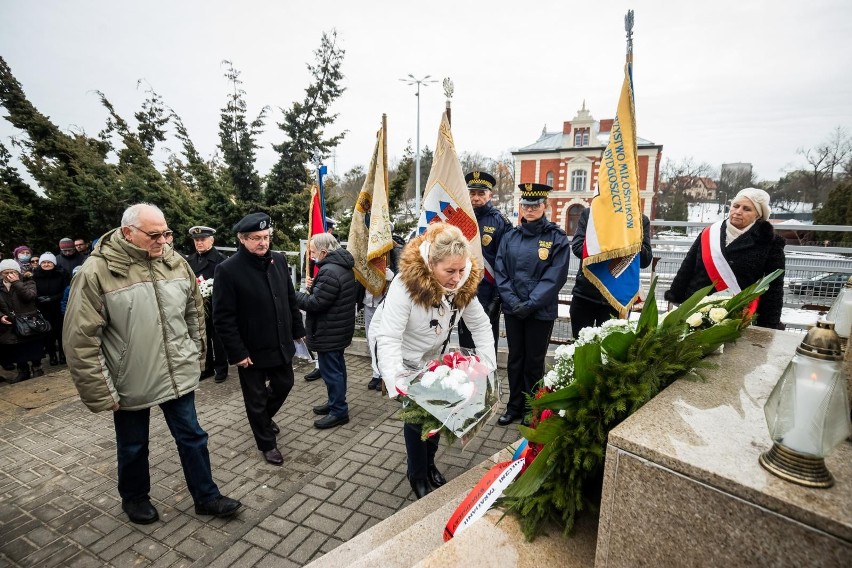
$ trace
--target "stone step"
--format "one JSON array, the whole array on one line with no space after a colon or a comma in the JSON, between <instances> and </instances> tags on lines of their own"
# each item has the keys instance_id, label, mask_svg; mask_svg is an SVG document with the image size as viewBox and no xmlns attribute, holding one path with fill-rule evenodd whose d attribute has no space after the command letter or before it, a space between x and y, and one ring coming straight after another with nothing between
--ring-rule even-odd
<instances>
[{"instance_id":1,"label":"stone step","mask_svg":"<svg viewBox=\"0 0 852 568\"><path fill-rule=\"evenodd\" d=\"M337 568L344 566L355 568L378 566L385 568L399 568L412 566L425 559L443 544L443 530L452 513L482 476L496 463L511 457L508 451L503 451L447 483L442 487L391 516L309 564L309 568Z\"/></svg>"}]
</instances>

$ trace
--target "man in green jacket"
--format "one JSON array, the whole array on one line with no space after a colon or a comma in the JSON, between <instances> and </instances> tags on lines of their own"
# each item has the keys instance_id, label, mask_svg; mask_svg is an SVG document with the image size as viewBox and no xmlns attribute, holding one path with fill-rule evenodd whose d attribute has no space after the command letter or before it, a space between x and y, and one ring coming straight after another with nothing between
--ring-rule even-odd
<instances>
[{"instance_id":1,"label":"man in green jacket","mask_svg":"<svg viewBox=\"0 0 852 568\"><path fill-rule=\"evenodd\" d=\"M212 478L206 433L198 423L194 401L206 347L203 305L195 277L187 262L166 243L171 234L161 210L153 205L141 203L129 207L123 214L120 227L105 234L72 283L63 333L69 369L82 401L94 412L113 410L118 460L118 487L123 509L133 523L150 524L160 518L150 499L150 477L148 455L150 408L156 405L160 407L177 445L187 485L195 504L195 513L220 517L233 515L242 505L239 501L222 496Z\"/></svg>"}]
</instances>

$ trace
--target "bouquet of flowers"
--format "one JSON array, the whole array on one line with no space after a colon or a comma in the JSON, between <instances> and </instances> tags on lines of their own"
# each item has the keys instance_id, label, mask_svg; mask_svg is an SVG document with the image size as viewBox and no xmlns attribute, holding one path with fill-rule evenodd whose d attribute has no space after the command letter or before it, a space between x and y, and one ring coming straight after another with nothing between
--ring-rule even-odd
<instances>
[{"instance_id":1,"label":"bouquet of flowers","mask_svg":"<svg viewBox=\"0 0 852 568\"><path fill-rule=\"evenodd\" d=\"M597 508L608 432L677 379L697 369L713 367L703 358L727 342L736 339L752 319L754 302L783 271L778 270L734 296L708 296L713 286L700 290L663 318L659 317L654 295L654 282L638 322L612 320L597 328L584 328L573 345L557 348L554 365L543 378L541 388L529 402L533 412L530 427L518 427L529 443L523 454L525 469L504 492L500 504L517 515L525 535L531 540L542 531L548 521L560 526L565 534L570 533L579 514Z\"/></svg>"},{"instance_id":2,"label":"bouquet of flowers","mask_svg":"<svg viewBox=\"0 0 852 568\"><path fill-rule=\"evenodd\" d=\"M458 438L464 446L470 441L495 410L498 398L495 382L495 373L474 355L452 350L438 359L429 361L419 369L397 378L396 385L397 392L402 396L403 406L400 416L405 422L421 425L423 439L442 431L452 444Z\"/></svg>"},{"instance_id":3,"label":"bouquet of flowers","mask_svg":"<svg viewBox=\"0 0 852 568\"><path fill-rule=\"evenodd\" d=\"M196 278L197 279L200 295L206 300L212 298L214 278L206 279L202 276Z\"/></svg>"}]
</instances>

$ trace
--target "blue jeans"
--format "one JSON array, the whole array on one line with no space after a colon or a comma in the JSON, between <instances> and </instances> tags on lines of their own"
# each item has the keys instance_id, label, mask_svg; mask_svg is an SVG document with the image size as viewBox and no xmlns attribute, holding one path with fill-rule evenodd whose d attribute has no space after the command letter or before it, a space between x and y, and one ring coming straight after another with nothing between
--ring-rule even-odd
<instances>
[{"instance_id":1,"label":"blue jeans","mask_svg":"<svg viewBox=\"0 0 852 568\"><path fill-rule=\"evenodd\" d=\"M206 503L222 495L212 478L207 442L208 436L198 423L194 401L194 391L179 398L159 405L177 445L186 483L195 504ZM149 453L148 449L149 441L150 408L135 411L119 410L113 413L116 437L118 468L118 492L124 501L140 501L149 499L150 488Z\"/></svg>"},{"instance_id":2,"label":"blue jeans","mask_svg":"<svg viewBox=\"0 0 852 568\"><path fill-rule=\"evenodd\" d=\"M343 349L338 351L318 352L318 358L320 373L327 387L328 395L329 414L333 416L341 416L348 415L348 404L346 403L347 375Z\"/></svg>"}]
</instances>

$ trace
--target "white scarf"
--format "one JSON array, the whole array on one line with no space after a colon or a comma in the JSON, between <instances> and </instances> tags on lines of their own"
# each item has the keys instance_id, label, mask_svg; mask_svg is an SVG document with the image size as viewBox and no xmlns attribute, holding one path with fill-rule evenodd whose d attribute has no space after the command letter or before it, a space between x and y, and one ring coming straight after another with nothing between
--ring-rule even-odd
<instances>
[{"instance_id":1,"label":"white scarf","mask_svg":"<svg viewBox=\"0 0 852 568\"><path fill-rule=\"evenodd\" d=\"M754 221L743 229L738 229L731 224L730 219L728 219L726 223L726 247L731 245L731 243L743 234L747 232L754 225Z\"/></svg>"}]
</instances>

